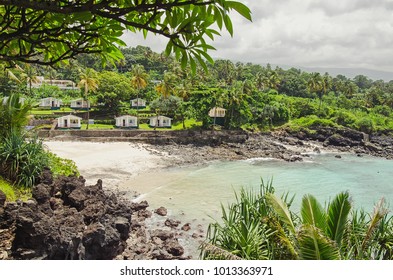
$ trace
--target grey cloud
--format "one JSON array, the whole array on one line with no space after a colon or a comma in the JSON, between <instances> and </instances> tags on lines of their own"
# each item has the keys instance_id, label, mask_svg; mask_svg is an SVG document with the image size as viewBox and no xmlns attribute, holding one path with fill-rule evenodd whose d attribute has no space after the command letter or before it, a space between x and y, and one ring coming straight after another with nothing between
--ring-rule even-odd
<instances>
[{"instance_id":1,"label":"grey cloud","mask_svg":"<svg viewBox=\"0 0 393 280\"><path fill-rule=\"evenodd\" d=\"M372 9L381 8L389 10L393 9L392 1L380 0L352 0L348 1L338 0L331 0L327 1L321 0L317 0L310 3L310 9L314 9L321 10L329 16L337 16L343 14L347 14L355 12L359 10Z\"/></svg>"},{"instance_id":2,"label":"grey cloud","mask_svg":"<svg viewBox=\"0 0 393 280\"><path fill-rule=\"evenodd\" d=\"M324 1L314 0L248 0L243 2L249 6L253 14L253 23L248 22L235 14L232 15L234 27L234 37L232 38L225 32L213 42L210 43L218 50L209 53L214 57L246 62L279 64L315 67L358 67L393 71L393 19L392 14L393 0L385 0L367 1L355 0L351 1L337 0ZM127 39L127 43L132 46L139 44L150 46L153 50L159 52L163 50L166 44L166 40L158 36L151 36L145 41L141 35L132 35L131 39Z\"/></svg>"}]
</instances>

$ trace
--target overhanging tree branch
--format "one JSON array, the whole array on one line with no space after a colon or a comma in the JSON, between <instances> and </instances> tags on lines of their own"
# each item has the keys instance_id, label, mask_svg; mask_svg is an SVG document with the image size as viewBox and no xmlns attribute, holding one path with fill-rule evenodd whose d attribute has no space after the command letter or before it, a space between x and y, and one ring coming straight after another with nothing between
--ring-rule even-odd
<instances>
[{"instance_id":1,"label":"overhanging tree branch","mask_svg":"<svg viewBox=\"0 0 393 280\"><path fill-rule=\"evenodd\" d=\"M231 10L235 10L247 19L251 20L250 11L246 6L236 1L218 0L136 0L124 1L102 0L61 0L57 1L49 0L0 0L0 60L12 62L18 61L48 65L55 64L62 60L73 58L77 55L83 53L100 53L103 59L114 60L121 58L121 53L118 48L125 45L119 38L125 31L151 33L157 34L169 39L167 53L174 52L183 62L188 60L192 62L193 56L200 61L199 53L208 58L207 50L212 49L204 39L205 35L212 39L220 33L212 27L216 23L215 28L221 30L224 26L232 35L232 25L228 14Z\"/></svg>"}]
</instances>

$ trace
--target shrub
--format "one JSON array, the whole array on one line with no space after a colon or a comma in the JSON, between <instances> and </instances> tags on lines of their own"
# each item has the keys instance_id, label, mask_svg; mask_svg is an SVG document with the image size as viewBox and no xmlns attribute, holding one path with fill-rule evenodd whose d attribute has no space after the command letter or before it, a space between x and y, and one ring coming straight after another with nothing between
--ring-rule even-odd
<instances>
[{"instance_id":1,"label":"shrub","mask_svg":"<svg viewBox=\"0 0 393 280\"><path fill-rule=\"evenodd\" d=\"M43 142L36 137L27 140L24 135L18 132L12 131L7 137L3 138L3 142L0 146L0 175L12 182L17 183L15 184L29 188L33 186L41 173L44 167L48 165L48 157L43 147Z\"/></svg>"},{"instance_id":2,"label":"shrub","mask_svg":"<svg viewBox=\"0 0 393 280\"><path fill-rule=\"evenodd\" d=\"M373 213L367 213L362 210L358 211L352 208L351 198L348 192L342 192L337 195L323 207L314 196L308 194L303 196L299 213L294 212L290 209L294 199L287 194L277 196L271 182L267 184L261 183L260 191L255 192L241 189L240 193L235 193L236 201L226 208L222 206L222 220L209 224L206 240L200 247L202 259L228 259L261 260L265 259L276 260L302 259L307 260L379 260L393 260L393 251L391 245L391 241L393 237L393 220L383 200L376 204Z\"/></svg>"},{"instance_id":3,"label":"shrub","mask_svg":"<svg viewBox=\"0 0 393 280\"><path fill-rule=\"evenodd\" d=\"M310 115L314 115L318 114L318 105L314 102L308 99L302 98L295 98L297 99L292 99L290 111L291 111L291 117L294 118L298 118Z\"/></svg>"},{"instance_id":4,"label":"shrub","mask_svg":"<svg viewBox=\"0 0 393 280\"><path fill-rule=\"evenodd\" d=\"M374 112L377 114L378 114L382 115L386 117L390 117L390 115L392 111L388 106L384 105L377 105L379 106L375 106L372 110Z\"/></svg>"},{"instance_id":5,"label":"shrub","mask_svg":"<svg viewBox=\"0 0 393 280\"><path fill-rule=\"evenodd\" d=\"M335 120L337 124L345 126L349 126L353 125L356 121L356 118L350 113L343 110L340 110L336 112L335 116Z\"/></svg>"},{"instance_id":6,"label":"shrub","mask_svg":"<svg viewBox=\"0 0 393 280\"><path fill-rule=\"evenodd\" d=\"M332 127L337 127L337 124L333 121L329 119L324 119L314 115L310 115L312 116L303 117L292 121L292 125L304 127L308 128L309 127L317 126Z\"/></svg>"},{"instance_id":7,"label":"shrub","mask_svg":"<svg viewBox=\"0 0 393 280\"><path fill-rule=\"evenodd\" d=\"M68 159L64 159L57 156L57 155L50 152L47 152L48 157L49 161L48 167L50 168L52 172L54 177L56 177L60 175L69 176L73 175L78 176L80 175L76 165L74 161Z\"/></svg>"},{"instance_id":8,"label":"shrub","mask_svg":"<svg viewBox=\"0 0 393 280\"><path fill-rule=\"evenodd\" d=\"M31 110L31 105L26 102L28 101L23 101L22 97L18 94L14 94L5 99L0 99L0 137L6 137L9 133L10 135L12 130L20 132L22 131L24 126L27 125L28 121L29 110Z\"/></svg>"},{"instance_id":9,"label":"shrub","mask_svg":"<svg viewBox=\"0 0 393 280\"><path fill-rule=\"evenodd\" d=\"M372 133L375 129L373 121L370 118L364 117L360 119L355 123L355 128L358 129L358 130L368 134Z\"/></svg>"}]
</instances>

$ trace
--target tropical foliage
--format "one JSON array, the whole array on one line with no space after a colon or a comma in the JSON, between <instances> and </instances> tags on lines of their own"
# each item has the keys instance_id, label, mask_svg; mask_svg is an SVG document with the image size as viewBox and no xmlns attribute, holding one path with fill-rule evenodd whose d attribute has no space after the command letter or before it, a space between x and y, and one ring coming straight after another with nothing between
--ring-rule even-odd
<instances>
[{"instance_id":1,"label":"tropical foliage","mask_svg":"<svg viewBox=\"0 0 393 280\"><path fill-rule=\"evenodd\" d=\"M22 99L19 94L14 94L10 96L5 98L0 98L0 139L8 135L13 131L20 133L23 130L25 125L27 125L29 112L31 110L31 106L26 100Z\"/></svg>"},{"instance_id":2,"label":"tropical foliage","mask_svg":"<svg viewBox=\"0 0 393 280\"><path fill-rule=\"evenodd\" d=\"M157 34L168 39L166 51L169 55L172 51L184 66L189 61L192 68L196 69L196 61L206 66L204 59L212 60L206 51L214 48L206 42L206 38L214 39L224 27L232 36L233 28L229 13L234 10L246 19L251 20L251 12L245 5L237 1L173 0L151 1L97 1L93 2L85 0L79 1L62 0L58 1L19 1L13 2L0 0L0 13L2 20L0 24L0 56L2 60L14 63L18 61L48 65L52 65L84 53L97 53L107 60L117 60L123 56L117 47L126 45L120 38L126 31L135 33L140 31L145 37L149 33Z\"/></svg>"},{"instance_id":3,"label":"tropical foliage","mask_svg":"<svg viewBox=\"0 0 393 280\"><path fill-rule=\"evenodd\" d=\"M167 98L174 96L182 99L173 120L175 124L191 119L202 123L205 129L214 123L207 115L210 109L215 106L226 108L226 115L223 122L224 128L258 131L274 129L284 125L287 130L296 129L303 123L312 124L317 117L322 123L351 128L369 133L379 132L387 134L393 130L393 83L379 80L374 81L362 75L358 75L351 79L341 75L334 77L327 74L309 73L293 68L286 70L278 67L274 69L269 65L264 66L247 63L236 63L226 60L216 60L214 64L207 64L209 72L204 72L198 63L194 76L190 67L182 68L175 58L156 53L145 47L138 47L121 49L124 58L114 66L103 67L94 55L83 55L69 62L74 66L60 69L49 69L41 66L26 66L7 68L7 72L0 72L0 94L7 96L16 93L22 93L37 102L41 97L54 97L62 99L65 105L82 94L86 98L84 85L80 84L81 90L60 90L53 86L47 85L29 90L29 79L24 78L28 72L44 76L48 81L52 78L72 80L76 82L81 80L80 73L97 71L95 79L99 87L94 91L89 89L88 97L92 105L92 118L100 120L122 114L136 114L130 107L130 99L142 98L149 104L163 96ZM146 107L143 112L138 112L139 117L145 118L157 112ZM12 72L16 79L10 77Z\"/></svg>"},{"instance_id":4,"label":"tropical foliage","mask_svg":"<svg viewBox=\"0 0 393 280\"><path fill-rule=\"evenodd\" d=\"M393 221L382 200L376 205L373 213L366 213L362 210L353 210L349 192L339 193L323 207L313 195L305 195L302 200L299 214L289 210L295 198L289 198L288 194L278 197L271 182L267 184L262 183L260 190L256 193L242 189L236 197L236 202L228 206L228 210L222 206L222 220L210 224L206 242L201 248L201 256L206 259L221 259L226 255L233 255L242 259L274 259L332 260L341 259L353 260L358 259L393 259ZM219 253L223 251L227 254Z\"/></svg>"},{"instance_id":5,"label":"tropical foliage","mask_svg":"<svg viewBox=\"0 0 393 280\"><path fill-rule=\"evenodd\" d=\"M48 166L50 166L51 171L54 177L57 177L61 175L66 176L79 176L80 174L75 163L71 160L62 158L50 152L47 152L48 160Z\"/></svg>"},{"instance_id":6,"label":"tropical foliage","mask_svg":"<svg viewBox=\"0 0 393 280\"><path fill-rule=\"evenodd\" d=\"M26 139L25 135L13 130L12 132L2 139L0 146L0 175L10 181L22 186L31 187L35 184L42 171L45 166L48 166L48 158L43 146L42 141L36 138Z\"/></svg>"},{"instance_id":7,"label":"tropical foliage","mask_svg":"<svg viewBox=\"0 0 393 280\"><path fill-rule=\"evenodd\" d=\"M22 99L18 94L14 94L6 98L0 99L0 177L6 180L17 187L30 189L37 181L44 167L53 167L54 175L64 175L79 174L73 161L63 160L47 152L41 140L25 131L25 126L28 121L29 112L31 108L27 101ZM15 193L10 192L9 200L15 197ZM4 183L3 186L10 186Z\"/></svg>"}]
</instances>

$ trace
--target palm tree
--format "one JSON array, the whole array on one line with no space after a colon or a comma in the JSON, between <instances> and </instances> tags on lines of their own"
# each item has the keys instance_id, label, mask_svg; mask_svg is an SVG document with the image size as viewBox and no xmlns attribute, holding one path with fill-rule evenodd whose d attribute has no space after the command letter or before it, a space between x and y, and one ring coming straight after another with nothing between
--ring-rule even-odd
<instances>
[{"instance_id":1,"label":"palm tree","mask_svg":"<svg viewBox=\"0 0 393 280\"><path fill-rule=\"evenodd\" d=\"M343 91L346 97L348 98L352 98L358 91L358 86L353 82L349 80L348 80L344 83L343 90Z\"/></svg>"},{"instance_id":2,"label":"palm tree","mask_svg":"<svg viewBox=\"0 0 393 280\"><path fill-rule=\"evenodd\" d=\"M267 78L267 84L270 89L272 89L277 90L279 85L281 81L281 80L277 71L275 70L273 70L269 72Z\"/></svg>"},{"instance_id":3,"label":"palm tree","mask_svg":"<svg viewBox=\"0 0 393 280\"><path fill-rule=\"evenodd\" d=\"M0 69L1 69L5 72L5 76L11 80L18 83L21 83L20 79L14 74L14 70L20 70L24 71L17 65L16 65L13 67L8 67L4 64L0 63Z\"/></svg>"},{"instance_id":4,"label":"palm tree","mask_svg":"<svg viewBox=\"0 0 393 280\"><path fill-rule=\"evenodd\" d=\"M265 74L261 71L256 74L255 83L255 85L258 90L263 91L265 89L267 82L266 83L266 78Z\"/></svg>"},{"instance_id":5,"label":"palm tree","mask_svg":"<svg viewBox=\"0 0 393 280\"><path fill-rule=\"evenodd\" d=\"M32 94L32 85L33 83L37 83L39 81L37 75L36 77L36 72L34 68L29 64L25 64L25 68L24 73L23 75L27 82L29 86L29 95L31 98Z\"/></svg>"},{"instance_id":6,"label":"palm tree","mask_svg":"<svg viewBox=\"0 0 393 280\"><path fill-rule=\"evenodd\" d=\"M88 96L88 93L96 91L98 89L98 85L97 74L94 69L88 68L87 67L84 71L80 69L80 80L78 84L78 86L84 90L83 92L84 94L83 96L85 101L87 102L87 125L86 129L90 128L89 127L89 114L90 108Z\"/></svg>"},{"instance_id":7,"label":"palm tree","mask_svg":"<svg viewBox=\"0 0 393 280\"><path fill-rule=\"evenodd\" d=\"M176 86L177 82L176 75L171 72L165 72L164 76L164 80L156 86L156 90L165 98L167 98L171 95L176 93Z\"/></svg>"},{"instance_id":8,"label":"palm tree","mask_svg":"<svg viewBox=\"0 0 393 280\"><path fill-rule=\"evenodd\" d=\"M143 66L138 64L132 67L132 73L131 84L137 91L137 111L139 108L139 94L142 89L146 88L147 84L148 75L145 70Z\"/></svg>"},{"instance_id":9,"label":"palm tree","mask_svg":"<svg viewBox=\"0 0 393 280\"><path fill-rule=\"evenodd\" d=\"M321 73L312 73L310 79L309 79L307 84L310 92L313 92L317 94L320 100L319 106L319 110L320 110L322 103L322 101L323 93L326 88L325 82L323 77L319 74Z\"/></svg>"}]
</instances>

